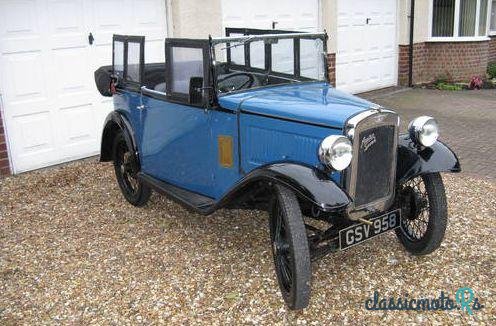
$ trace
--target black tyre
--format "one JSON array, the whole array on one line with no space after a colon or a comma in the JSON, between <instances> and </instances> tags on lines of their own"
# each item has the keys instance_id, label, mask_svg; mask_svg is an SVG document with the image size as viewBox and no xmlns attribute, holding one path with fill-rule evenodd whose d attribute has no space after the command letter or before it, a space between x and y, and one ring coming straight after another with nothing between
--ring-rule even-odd
<instances>
[{"instance_id":1,"label":"black tyre","mask_svg":"<svg viewBox=\"0 0 496 326\"><path fill-rule=\"evenodd\" d=\"M396 233L400 241L407 251L415 255L425 255L433 252L439 247L444 237L447 225L447 205L444 185L441 177L439 173L432 173L413 178L401 186L398 192L399 203L402 213L401 227L396 229Z\"/></svg>"},{"instance_id":2,"label":"black tyre","mask_svg":"<svg viewBox=\"0 0 496 326\"><path fill-rule=\"evenodd\" d=\"M136 157L132 151L128 147L122 132L120 132L115 136L113 148L113 160L116 177L120 188L124 196L128 202L135 206L144 206L149 200L152 190L137 178L138 169L138 165L136 161Z\"/></svg>"},{"instance_id":3,"label":"black tyre","mask_svg":"<svg viewBox=\"0 0 496 326\"><path fill-rule=\"evenodd\" d=\"M292 190L282 186L276 185L274 197L270 206L270 234L277 278L282 295L288 307L293 310L305 308L309 302L311 286L311 265L309 249L306 231L302 215L298 201Z\"/></svg>"}]
</instances>

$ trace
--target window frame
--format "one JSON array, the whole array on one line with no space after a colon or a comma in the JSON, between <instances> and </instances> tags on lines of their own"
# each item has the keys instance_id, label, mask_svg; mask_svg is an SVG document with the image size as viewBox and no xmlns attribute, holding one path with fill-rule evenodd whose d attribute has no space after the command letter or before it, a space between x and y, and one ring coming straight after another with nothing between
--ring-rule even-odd
<instances>
[{"instance_id":1,"label":"window frame","mask_svg":"<svg viewBox=\"0 0 496 326\"><path fill-rule=\"evenodd\" d=\"M489 4L488 13L489 11L488 20L489 32L489 36L496 36L496 29L492 30L491 29L491 12L493 8L492 9L493 0L489 0ZM493 9L496 9L496 1L495 4L495 8ZM495 18L496 20L496 17Z\"/></svg>"},{"instance_id":2,"label":"window frame","mask_svg":"<svg viewBox=\"0 0 496 326\"><path fill-rule=\"evenodd\" d=\"M136 91L139 90L142 85L144 78L144 44L145 38L144 36L140 36L122 35L114 34L112 40L112 73L114 73L115 57L115 49L114 45L116 41L123 43L123 75L118 87L129 89ZM128 42L134 43L138 43L140 46L139 71L139 81L128 80Z\"/></svg>"},{"instance_id":3,"label":"window frame","mask_svg":"<svg viewBox=\"0 0 496 326\"><path fill-rule=\"evenodd\" d=\"M432 36L433 24L434 0L429 0L429 11L428 34L428 42L464 42L485 41L489 40L490 30L491 7L492 1L490 0L488 2L488 6L486 22L486 28L485 35L479 37L479 28L480 10L481 0L477 0L476 10L475 25L475 29L474 36ZM460 13L460 0L455 0L454 24L453 29L453 35L459 35ZM495 36L496 35L496 31L494 31Z\"/></svg>"},{"instance_id":4,"label":"window frame","mask_svg":"<svg viewBox=\"0 0 496 326\"><path fill-rule=\"evenodd\" d=\"M165 43L165 66L166 74L165 78L166 86L166 91L165 96L168 101L174 102L191 106L204 107L208 107L210 102L209 100L212 87L211 84L210 61L210 45L209 40L197 39L171 38L166 38ZM201 103L196 104L194 103L190 103L189 94L174 92L172 90L172 67L173 63L172 56L172 47L195 48L200 48L203 52L203 91Z\"/></svg>"}]
</instances>

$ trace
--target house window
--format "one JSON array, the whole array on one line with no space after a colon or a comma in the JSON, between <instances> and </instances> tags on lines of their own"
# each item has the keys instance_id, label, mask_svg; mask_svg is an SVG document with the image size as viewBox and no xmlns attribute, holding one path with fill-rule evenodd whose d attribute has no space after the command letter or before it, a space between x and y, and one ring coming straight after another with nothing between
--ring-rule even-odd
<instances>
[{"instance_id":1,"label":"house window","mask_svg":"<svg viewBox=\"0 0 496 326\"><path fill-rule=\"evenodd\" d=\"M434 0L433 7L433 22L432 37L444 37L453 36L454 26L455 0Z\"/></svg>"},{"instance_id":2,"label":"house window","mask_svg":"<svg viewBox=\"0 0 496 326\"><path fill-rule=\"evenodd\" d=\"M491 20L490 29L491 31L496 33L496 0L492 0L491 13Z\"/></svg>"},{"instance_id":3,"label":"house window","mask_svg":"<svg viewBox=\"0 0 496 326\"><path fill-rule=\"evenodd\" d=\"M444 38L448 37L455 38L485 37L487 33L488 17L490 0L432 0L432 25L431 36L434 38ZM491 0L491 2L496 3L496 0Z\"/></svg>"},{"instance_id":4,"label":"house window","mask_svg":"<svg viewBox=\"0 0 496 326\"><path fill-rule=\"evenodd\" d=\"M487 27L488 9L489 1L487 0L481 0L480 4L479 19L479 24L478 35L481 36L485 36L487 33Z\"/></svg>"}]
</instances>

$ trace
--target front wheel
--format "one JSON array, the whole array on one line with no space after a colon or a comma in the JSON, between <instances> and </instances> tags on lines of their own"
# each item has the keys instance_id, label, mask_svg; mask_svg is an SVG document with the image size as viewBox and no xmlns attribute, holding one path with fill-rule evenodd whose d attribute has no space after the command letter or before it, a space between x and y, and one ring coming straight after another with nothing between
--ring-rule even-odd
<instances>
[{"instance_id":1,"label":"front wheel","mask_svg":"<svg viewBox=\"0 0 496 326\"><path fill-rule=\"evenodd\" d=\"M275 193L270 208L270 233L275 267L277 278L282 295L289 308L293 310L305 308L309 302L311 282L311 266L309 249L306 231L300 207L296 196L293 191L283 186L275 185Z\"/></svg>"},{"instance_id":2,"label":"front wheel","mask_svg":"<svg viewBox=\"0 0 496 326\"><path fill-rule=\"evenodd\" d=\"M136 161L136 157L130 148L129 148L122 132L119 132L114 139L113 156L114 167L117 180L122 193L128 202L135 206L144 206L149 200L152 190L137 178L138 169L138 165Z\"/></svg>"},{"instance_id":3,"label":"front wheel","mask_svg":"<svg viewBox=\"0 0 496 326\"><path fill-rule=\"evenodd\" d=\"M396 229L397 236L406 250L414 255L425 255L433 252L440 246L445 234L447 223L447 205L444 185L441 177L439 173L433 173L415 177L408 181L400 187L398 194L399 202L402 212L401 227Z\"/></svg>"}]
</instances>

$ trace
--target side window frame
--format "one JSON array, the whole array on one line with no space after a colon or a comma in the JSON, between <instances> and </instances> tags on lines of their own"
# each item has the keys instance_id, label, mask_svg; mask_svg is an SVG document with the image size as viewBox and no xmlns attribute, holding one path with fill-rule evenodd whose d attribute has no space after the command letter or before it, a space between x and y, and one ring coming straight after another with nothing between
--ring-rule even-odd
<instances>
[{"instance_id":1,"label":"side window frame","mask_svg":"<svg viewBox=\"0 0 496 326\"><path fill-rule=\"evenodd\" d=\"M166 89L167 99L173 102L178 102L182 104L186 104L191 106L204 107L208 107L210 100L211 88L212 81L210 65L211 59L209 40L173 38L167 38L165 41L165 45ZM173 82L172 83L173 74L173 59L172 52L174 47L202 49L203 67L203 84L202 99L201 103L195 104L190 103L189 98L189 94L173 92L172 88Z\"/></svg>"},{"instance_id":2,"label":"side window frame","mask_svg":"<svg viewBox=\"0 0 496 326\"><path fill-rule=\"evenodd\" d=\"M143 36L119 35L115 34L114 33L112 43L112 72L115 73L115 42L123 42L123 66L123 74L122 78L119 82L118 87L129 89L135 91L139 91L143 83L144 77L144 45L145 37ZM139 66L138 81L130 80L128 74L128 55L129 43L138 43L140 48L139 61Z\"/></svg>"}]
</instances>

